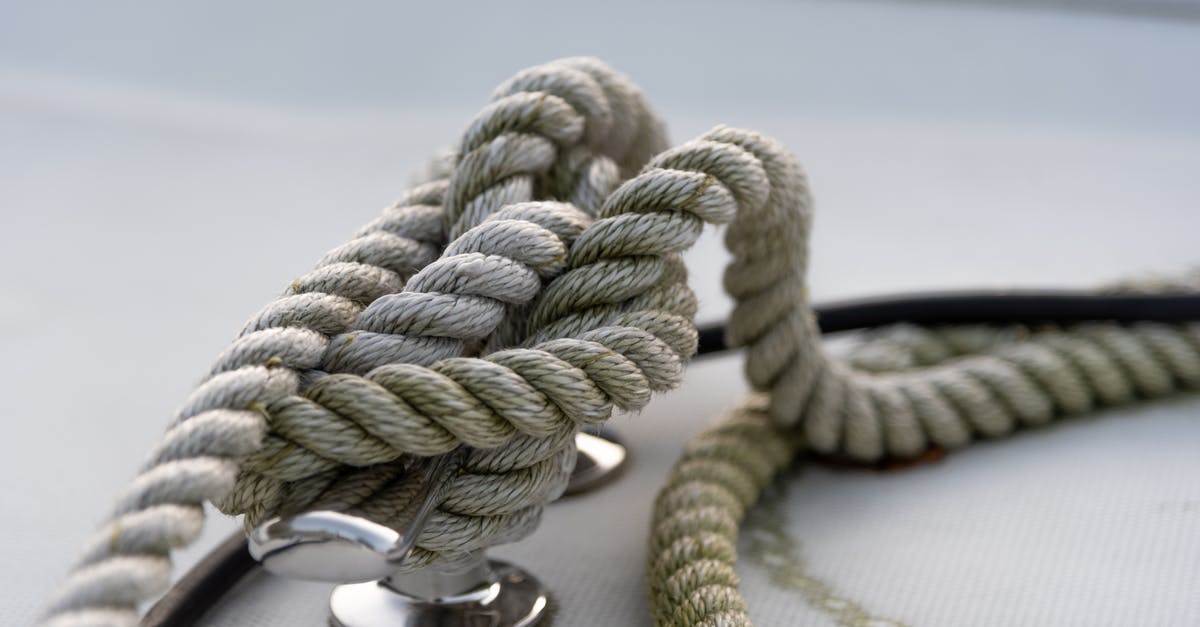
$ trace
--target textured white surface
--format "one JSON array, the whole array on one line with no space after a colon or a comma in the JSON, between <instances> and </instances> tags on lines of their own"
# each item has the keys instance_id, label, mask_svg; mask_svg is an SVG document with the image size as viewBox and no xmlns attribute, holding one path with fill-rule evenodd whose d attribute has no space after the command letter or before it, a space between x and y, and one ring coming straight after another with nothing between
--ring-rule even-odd
<instances>
[{"instance_id":1,"label":"textured white surface","mask_svg":"<svg viewBox=\"0 0 1200 627\"><path fill-rule=\"evenodd\" d=\"M1200 469L1196 448L1200 435L1196 400L1180 400L1129 411L1109 411L954 453L940 463L888 474L810 468L793 477L781 502L789 537L798 540L806 574L827 583L837 597L863 607L872 616L909 625L1200 625L1200 602L1194 590L1200 579L1200 489L1194 484ZM796 591L772 585L766 570L744 560L740 567L746 597L758 626L787 625L793 613L812 618L802 624L831 624L828 613L809 607L798 608Z\"/></svg>"},{"instance_id":2,"label":"textured white surface","mask_svg":"<svg viewBox=\"0 0 1200 627\"><path fill-rule=\"evenodd\" d=\"M770 3L737 8L701 3L630 4L583 18L549 3L512 3L476 11L468 23L461 8L199 5L171 9L141 5L3 7L0 23L0 260L7 272L0 316L0 388L6 401L0 424L0 490L5 502L0 547L0 624L24 624L157 436L173 409L248 315L393 198L428 153L456 136L494 84L525 65L576 52L601 55L640 82L682 141L719 122L755 127L788 143L810 170L818 202L813 265L814 295L820 299L914 288L987 285L1082 285L1142 271L1168 271L1198 262L1194 237L1200 222L1200 85L1192 77L1200 49L1200 23L930 5ZM968 450L943 464L889 477L813 470L794 485L788 513L813 573L877 614L918 625L1195 624L1198 611L1197 484L1195 401L1182 400ZM645 621L641 568L649 499L682 441L741 393L736 363L727 360L695 367L685 388L614 424L635 442L633 473L604 492L553 508L540 535L502 551L555 583L566 624L638 624ZM249 581L213 624L322 624L323 593L292 583ZM707 320L726 310L716 279L723 257L715 236L689 256ZM763 625L791 623L790 613L820 618L745 569L749 599ZM234 525L213 518L208 544ZM502 39L505 30L539 35Z\"/></svg>"}]
</instances>

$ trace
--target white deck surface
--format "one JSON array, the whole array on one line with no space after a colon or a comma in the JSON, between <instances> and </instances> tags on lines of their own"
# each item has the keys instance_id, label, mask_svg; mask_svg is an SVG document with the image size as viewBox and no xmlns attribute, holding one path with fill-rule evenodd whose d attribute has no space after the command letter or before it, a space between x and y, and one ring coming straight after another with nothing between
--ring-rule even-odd
<instances>
[{"instance_id":1,"label":"white deck surface","mask_svg":"<svg viewBox=\"0 0 1200 627\"><path fill-rule=\"evenodd\" d=\"M1009 10L930 3L594 3L587 14L556 2L504 3L481 9L301 3L201 3L167 9L129 2L0 7L0 262L5 278L0 304L0 496L0 625L26 624L201 373L249 315L398 194L426 155L453 140L496 83L522 67L569 54L599 55L640 83L681 142L721 122L761 129L793 147L809 170L818 201L811 288L816 300L912 289L993 285L1080 286L1145 272L1178 270L1200 263L1200 21L1158 19L1127 13ZM1200 399L1184 398L973 447L939 464L889 476L817 469L802 474L781 505L811 573L876 616L915 625L1200 625ZM533 539L501 551L553 583L565 625L646 625L642 565L650 499L682 442L742 393L736 359L696 365L683 388L614 423L634 446L632 472L607 490L554 507ZM212 625L323 625L324 587L255 578L209 616ZM829 624L828 614L775 587L753 565L744 564L747 596L759 625ZM724 255L714 234L689 256L705 320L720 319L728 307L717 282ZM212 517L204 545L180 562L186 567L235 524Z\"/></svg>"}]
</instances>

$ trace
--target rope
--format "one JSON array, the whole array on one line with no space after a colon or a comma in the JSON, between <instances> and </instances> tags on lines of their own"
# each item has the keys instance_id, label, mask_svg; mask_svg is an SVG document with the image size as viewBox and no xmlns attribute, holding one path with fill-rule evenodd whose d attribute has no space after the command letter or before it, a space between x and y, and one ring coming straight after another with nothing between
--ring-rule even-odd
<instances>
[{"instance_id":1,"label":"rope","mask_svg":"<svg viewBox=\"0 0 1200 627\"><path fill-rule=\"evenodd\" d=\"M684 626L751 625L734 566L739 525L770 481L800 454L842 457L861 462L917 456L933 447L957 448L976 438L1004 436L1019 427L1038 425L1098 408L1200 388L1200 324L1137 323L1127 326L1101 322L1037 329L972 325L927 328L906 324L875 331L852 342L842 360L834 359L821 344L804 285L805 247L811 218L803 176L783 153L761 159L768 167L772 200L780 206L777 223L734 219L725 241L735 258L726 271L725 287L737 300L727 331L727 344L747 346L745 373L758 391L689 442L656 499L649 548L648 578L652 615L657 625ZM1196 289L1194 276L1185 281L1156 283L1159 289ZM790 257L771 236L774 232L794 237Z\"/></svg>"},{"instance_id":2,"label":"rope","mask_svg":"<svg viewBox=\"0 0 1200 627\"><path fill-rule=\"evenodd\" d=\"M567 59L523 72L501 87L493 101L467 129L450 177L418 186L346 244L328 253L313 271L294 281L284 295L255 316L180 410L177 419L48 606L45 625L135 624L138 603L162 591L169 580L169 550L193 542L202 524L201 502L211 500L228 513L245 513L247 524L314 505L394 514L414 492L407 454L433 456L461 445L495 447L521 433L551 442L511 452L474 454L446 494L447 507L465 499L472 507L435 514L431 530L417 544L427 563L431 553L468 551L498 540L505 526L523 527L517 515L495 516L477 495L496 494L495 478L537 487L563 483L573 457L562 425L603 420L613 407L612 393L624 402L627 373L593 368L595 347L611 352L630 369L656 366L641 347L561 342L541 350L491 353L487 359L443 358L466 350L466 340L484 337L501 322L495 310L529 302L566 255L565 246L588 220L586 213L562 203L530 203L534 195L594 202L614 187L617 175L662 147L663 130L632 83L595 60ZM537 513L548 495L543 488L523 511ZM462 234L437 258L446 233ZM364 375L327 373L340 370L366 371Z\"/></svg>"},{"instance_id":3,"label":"rope","mask_svg":"<svg viewBox=\"0 0 1200 627\"><path fill-rule=\"evenodd\" d=\"M916 443L961 446L972 438L1002 436L1019 424L1032 425L1098 408L1200 388L1200 324L1141 323L1126 327L1113 324L1097 323L1031 332L1015 328L972 327L933 329L905 326L891 328L854 347L847 366L840 363L830 376L842 377L846 388L861 380L899 391L898 402L876 416L916 416L903 423L907 431L885 423L878 429L905 447L893 447L893 455L906 456L919 452ZM648 576L652 611L657 625L751 625L734 570L738 525L773 477L792 463L796 455L814 453L811 442L772 420L769 401L759 394L738 405L716 425L690 440L656 500L653 517ZM806 414L804 419L839 423L846 437L853 438L851 405L834 408L831 415ZM814 399L809 412L831 410ZM852 445L848 440L837 452L848 455Z\"/></svg>"},{"instance_id":4,"label":"rope","mask_svg":"<svg viewBox=\"0 0 1200 627\"><path fill-rule=\"evenodd\" d=\"M435 457L468 449L404 567L420 568L523 537L535 528L545 503L560 495L575 459L574 436L581 427L606 421L614 409L640 410L655 392L675 388L697 347L696 302L679 255L693 245L706 224L728 224L726 243L733 257L723 282L737 303L726 333L729 345L746 347L746 375L758 393L690 444L656 503L649 576L655 620L668 625L749 624L733 568L738 524L767 482L799 452L866 460L918 454L932 446L949 448L1094 407L1200 385L1200 326L1144 323L1128 327L1100 324L1026 332L980 328L895 327L850 347L846 360L831 358L820 342L804 283L811 216L809 191L800 165L784 147L757 133L722 127L665 152L665 131L635 85L597 60L573 58L524 70L500 86L451 154L431 164L427 177L253 317L178 412L176 419L48 606L43 625L136 625L139 604L166 589L172 550L192 542L201 530L204 500L250 525L314 508L346 511L389 525L407 519L422 490L420 467Z\"/></svg>"}]
</instances>

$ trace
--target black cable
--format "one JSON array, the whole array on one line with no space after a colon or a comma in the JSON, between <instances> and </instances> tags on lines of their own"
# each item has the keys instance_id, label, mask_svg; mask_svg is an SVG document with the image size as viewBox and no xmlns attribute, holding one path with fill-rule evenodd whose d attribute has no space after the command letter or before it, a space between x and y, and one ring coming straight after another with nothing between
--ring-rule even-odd
<instances>
[{"instance_id":1,"label":"black cable","mask_svg":"<svg viewBox=\"0 0 1200 627\"><path fill-rule=\"evenodd\" d=\"M160 599L151 607L141 622L142 627L187 627L192 625L243 577L258 565L249 553L243 532L234 532L191 569Z\"/></svg>"},{"instance_id":2,"label":"black cable","mask_svg":"<svg viewBox=\"0 0 1200 627\"><path fill-rule=\"evenodd\" d=\"M848 300L814 307L818 326L823 334L882 326L903 322L928 326L983 323L992 324L1067 324L1099 320L1126 323L1141 321L1176 322L1200 320L1200 294L1099 294L1082 292L1021 290L1017 291L976 291L946 292ZM724 340L724 325L717 324L700 326L698 356L729 350Z\"/></svg>"},{"instance_id":3,"label":"black cable","mask_svg":"<svg viewBox=\"0 0 1200 627\"><path fill-rule=\"evenodd\" d=\"M969 291L906 295L843 301L814 307L820 332L828 333L877 327L902 322L926 325L977 324L1066 324L1090 321L1114 321L1120 323L1143 321L1170 322L1200 321L1200 294L1102 294L1062 291ZM193 568L154 605L142 621L143 627L189 627L257 564L248 553L242 532L236 532ZM712 355L726 350L723 324L703 325L699 330L699 355Z\"/></svg>"}]
</instances>

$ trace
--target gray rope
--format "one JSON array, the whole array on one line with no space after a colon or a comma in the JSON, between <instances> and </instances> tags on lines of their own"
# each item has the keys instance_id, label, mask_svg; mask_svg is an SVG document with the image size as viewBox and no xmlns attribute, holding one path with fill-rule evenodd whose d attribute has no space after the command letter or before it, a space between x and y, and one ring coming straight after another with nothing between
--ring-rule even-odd
<instances>
[{"instance_id":1,"label":"gray rope","mask_svg":"<svg viewBox=\"0 0 1200 627\"><path fill-rule=\"evenodd\" d=\"M349 436L322 440L321 424L301 425L306 418L329 418L331 412L303 414L315 406L306 400L335 388L328 401L338 408L340 386L375 386L371 411L405 404L412 415L410 400L438 415L452 407L419 402L420 384L411 385L408 399L392 396L377 383L403 373L382 371L374 380L357 377L336 380L318 369L329 345L328 336L349 331L365 305L397 290L414 270L427 266L438 249L421 238L439 240L444 226L438 206L447 192L471 188L453 178L418 187L408 198L415 208L391 210L346 245L325 256L316 270L294 282L286 295L254 318L241 338L218 360L212 374L183 406L176 423L114 513L113 520L100 531L47 610L47 624L74 625L135 621L137 602L164 588L169 572L168 550L192 541L200 525L200 503L209 499L231 509L245 508L248 520L270 513L279 502L238 500L248 492L270 494L279 479L312 471L287 455L301 447L265 436L265 421L290 423L292 435L308 439L329 459L344 455L361 462L366 449L355 444L377 441L411 446L391 453L433 454L447 448L436 442L431 448L412 435L433 422L429 419L402 438L389 438L391 427L378 420L371 435L361 428ZM502 203L526 184L510 180L542 166L511 153L512 168L479 171L479 177L496 177L499 194L482 187L467 208L479 216L488 202ZM604 161L581 159L573 155L583 169L573 193L582 198L599 196L596 185L606 185ZM542 95L535 110L512 110L521 123L538 124L536 113L567 115L551 93ZM237 474L241 458L267 464L276 475ZM476 410L491 411L478 397L506 406L512 400L498 398L503 388L483 383L491 389L476 397ZM346 494L370 485L372 475L386 477L396 473L370 471L347 484ZM574 64L596 73L605 68L588 60L566 60L555 70L566 75ZM432 291L462 277L449 272L426 279ZM490 241L477 235L452 251L458 254ZM326 490L293 481L288 488L308 488L311 503ZM464 443L473 444L478 433L468 428L443 432L461 435ZM469 133L465 146L474 149L475 136ZM522 421L514 407L504 415ZM640 130L652 116L645 115L637 123ZM497 137L501 153L505 144L511 140ZM479 372L466 372L466 384ZM608 77L610 87L620 82ZM602 97L603 87L592 92Z\"/></svg>"},{"instance_id":2,"label":"gray rope","mask_svg":"<svg viewBox=\"0 0 1200 627\"><path fill-rule=\"evenodd\" d=\"M253 526L265 518L315 508L352 512L387 525L405 519L421 489L420 464L465 446L468 452L415 546L411 569L525 536L536 526L545 503L560 494L575 458L574 435L581 426L601 423L616 409L639 410L654 392L675 388L696 346L695 300L679 255L693 244L705 225L729 223L726 242L733 256L723 283L737 303L728 328L728 344L746 347L746 374L759 394L689 446L656 505L650 572L652 605L660 625L748 624L733 565L737 525L764 485L798 451L870 460L956 446L1092 408L1200 385L1200 333L1194 325L1082 325L1068 329L891 328L850 346L847 360L832 359L821 344L804 285L812 205L803 171L786 149L762 135L723 127L651 158L666 143L663 128L632 83L594 59L566 59L521 72L498 88L491 103L471 122L454 154L431 165L429 177L255 316L181 408L175 421L50 604L45 625L134 625L138 604L166 587L170 552L198 535L205 499Z\"/></svg>"},{"instance_id":3,"label":"gray rope","mask_svg":"<svg viewBox=\"0 0 1200 627\"><path fill-rule=\"evenodd\" d=\"M601 400L600 419L607 418L613 403L626 408L639 408L648 401L650 391L669 389L680 382L683 362L695 352L696 336L691 320L696 303L672 257L695 240L703 220L722 222L735 212L735 196L723 181L740 191L747 171L764 177L755 158L733 144L695 142L655 158L644 173L613 193L600 212L601 218L587 228L571 248L567 272L551 281L530 315L530 349L503 351L529 364L546 364L547 353L579 365L592 382L605 386L589 395ZM418 565L433 557L430 553L461 554L495 543L497 536L512 539L526 534L539 513L547 493L529 490L530 484L520 473L491 474L482 493L445 501L428 529L418 540ZM536 462L560 469L573 459L572 438L577 423L567 419L536 452ZM505 456L517 458L531 454L531 437L527 436L483 455L489 465ZM656 237L654 232L674 229L679 216L695 224L688 239ZM645 238L627 229L628 216L636 216L647 226ZM605 276L613 278L598 289L588 279ZM554 496L563 486L558 482L548 493ZM581 312L589 319L586 325L577 324ZM588 294L587 298L569 298L570 294ZM442 390L447 399L457 392ZM481 460L468 459L468 466Z\"/></svg>"},{"instance_id":4,"label":"gray rope","mask_svg":"<svg viewBox=\"0 0 1200 627\"><path fill-rule=\"evenodd\" d=\"M955 445L974 437L995 437L1022 425L1033 425L1096 408L1163 396L1176 391L1200 389L1200 324L1171 325L1148 322L1127 326L1100 322L1025 334L1011 328L976 327L925 329L903 326L882 330L855 346L857 355L870 355L879 377L904 382L901 389L924 404L919 408L944 414L952 426ZM775 424L765 397L755 396L737 406L719 423L691 440L659 494L654 511L648 575L652 610L657 625L750 625L749 616L734 568L738 527L746 512L774 476L790 464L795 455L813 451L796 431ZM878 340L889 353L905 342L911 361L880 368L872 344ZM899 441L935 445L915 420L907 432L887 432ZM850 420L843 406L839 420Z\"/></svg>"},{"instance_id":5,"label":"gray rope","mask_svg":"<svg viewBox=\"0 0 1200 627\"><path fill-rule=\"evenodd\" d=\"M464 501L480 502L497 494L506 495L504 502L509 508L522 508L522 511L498 512L485 507L467 511L458 506L458 512L446 516L478 516L504 514L513 521L506 527L493 520L486 532L473 531L480 521L459 521L455 526L444 520L436 520L431 527L439 529L443 538L449 526L468 530L453 535L460 551L465 543L470 542L475 546L491 542L502 534L509 539L526 534L540 514L541 503L557 496L565 486L573 460L574 451L558 451L552 460L544 455L505 456L510 460L509 467L499 468L489 465L485 470L491 475L505 475L500 480L492 476L481 479L469 474L472 470L473 458L468 458L466 468L470 479L464 478L452 485L445 493L449 503ZM602 137L627 135L632 132L644 133L646 107L635 88L628 87L628 82L596 62L588 60L572 59L521 73L497 92L502 103L512 99L510 95L522 85L529 89L554 89L575 103L581 103L591 111L606 111L605 101L571 94L569 78L577 85L589 86L587 80L578 80L578 72L561 72L556 66L581 66L588 74L604 84L606 96L615 90L623 101L633 101L633 106L642 113L635 117L638 128L633 128L628 124L604 124L596 135ZM566 212L566 220L562 219L563 211L547 211L547 206L510 206L501 211L504 219L525 218L544 224L563 243L546 256L552 263L531 266L543 280L553 276L556 270L553 260L565 258L565 249L578 233L580 225L587 222ZM445 325L459 316L479 321L481 313L462 306L462 295L439 286L435 291L441 296L452 296L456 302L421 322L428 335L445 337L453 333ZM614 168L596 168L597 164L611 163L606 160L592 159L586 162L585 175L591 178L587 183L564 187L560 192L585 200L607 194L614 183L604 179ZM519 255L528 254L532 246L509 229L490 239L499 249L491 252L496 253L495 259L507 266L506 258L520 260ZM493 122L495 107L490 107L472 126L463 150L480 150L471 146L493 140L479 137L479 129L513 129L512 125ZM455 546L431 537L418 542L418 559L408 561L410 567L419 567L435 556L426 549L437 540L437 547L443 552L448 552ZM459 242L484 239L472 229L446 251L442 261L452 260ZM399 514L386 515L378 504L364 509L360 502L358 511L377 519L388 520ZM392 498L387 491L369 498L385 503L391 508L405 507L403 499ZM421 291L420 280L432 267L424 270L410 281L401 297ZM485 267L478 275L486 277L489 287L503 281L501 272ZM363 313L363 319L382 303L406 314L414 309L394 306L405 302L384 302L390 299L382 299ZM493 307L493 323L474 336L482 337L495 328L494 323L504 314L501 308ZM393 355L386 361L422 363L422 359ZM489 170L503 169L489 166L486 162L476 163L474 167ZM475 439L475 446L493 446L493 441ZM506 428L498 435L503 439L512 436L512 428ZM408 493L402 481L398 487L387 489ZM513 446L523 450L529 446L519 440ZM537 286L531 281L525 284L533 293ZM489 193L486 189L478 196L485 199ZM330 370L345 370L334 363ZM577 157L582 153L577 149L570 156ZM601 119L608 120L604 113L596 113ZM464 441L472 441L464 434L459 434ZM509 185L506 181L500 180L497 185ZM299 506L312 506L303 500ZM595 206L584 206L593 213ZM511 306L519 303L511 301L505 304ZM527 531L518 531L514 527L522 527ZM588 90L576 89L586 95ZM387 339L392 340L399 336L393 335Z\"/></svg>"},{"instance_id":6,"label":"gray rope","mask_svg":"<svg viewBox=\"0 0 1200 627\"><path fill-rule=\"evenodd\" d=\"M734 258L725 275L725 287L737 300L727 331L729 344L746 346L746 373L758 392L689 443L659 495L653 515L648 576L652 613L657 624L677 626L750 625L734 568L738 526L767 483L799 453L846 457L862 461L918 455L931 447L955 448L979 437L993 437L1099 407L1200 387L1200 324L1139 323L1128 327L1103 323L1083 324L1064 329L991 328L976 326L929 329L904 324L876 332L850 346L847 361L833 359L822 346L803 282L807 235L811 220L806 182L794 160L779 146L756 151L768 174L772 211L744 220L740 211L728 230L726 243Z\"/></svg>"},{"instance_id":7,"label":"gray rope","mask_svg":"<svg viewBox=\"0 0 1200 627\"><path fill-rule=\"evenodd\" d=\"M137 604L165 589L170 573L169 551L193 542L202 525L204 500L218 500L233 489L241 459L260 449L267 431L266 406L295 394L301 388L301 372L318 364L327 336L348 329L365 302L402 286L411 268L424 266L436 256L436 248L428 243L441 229L438 212L431 210L446 185L437 182L412 189L398 204L412 208L394 232L371 231L326 255L314 270L293 282L284 295L250 320L235 346L217 359L209 378L191 395L133 483L126 490L106 523L86 544L85 552L47 607L45 625L129 625L137 622ZM272 337L285 349L278 354L263 352Z\"/></svg>"}]
</instances>

